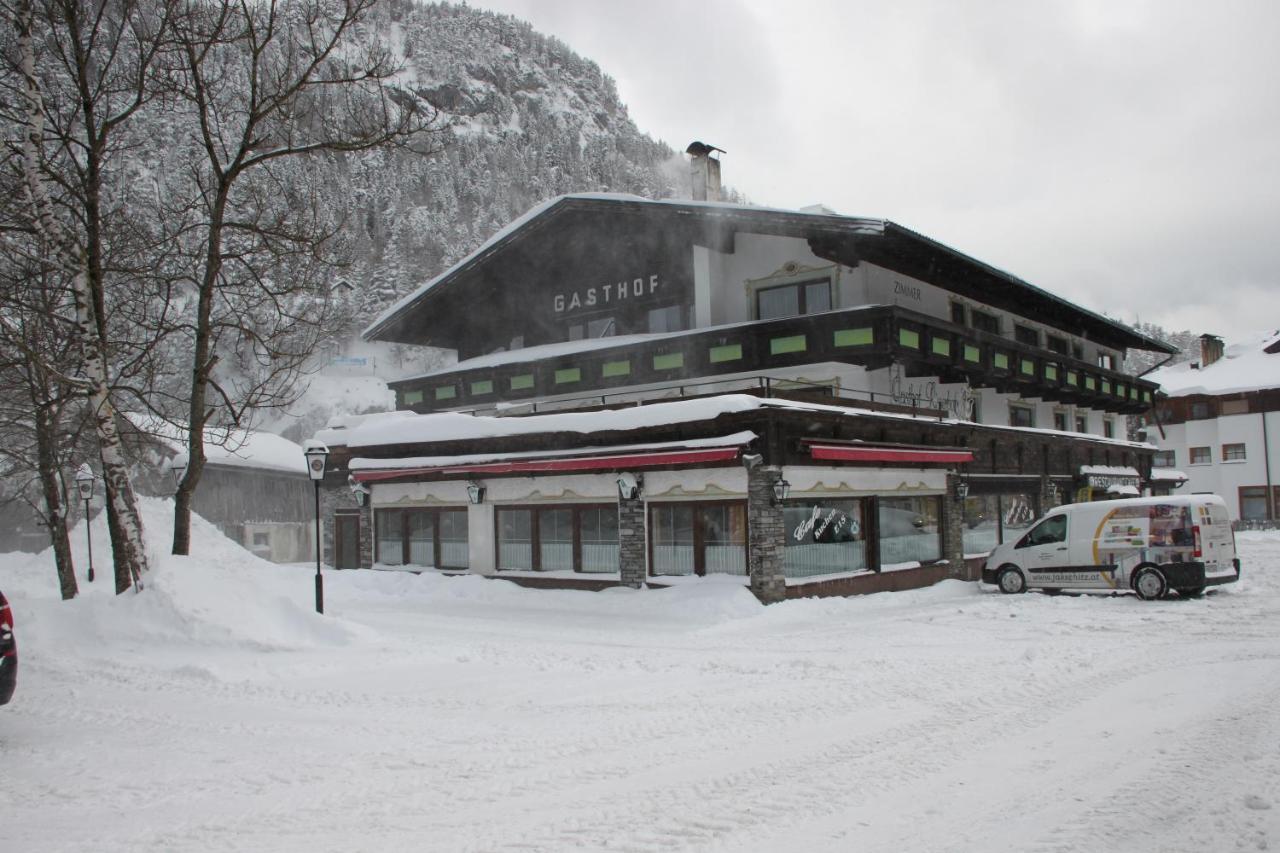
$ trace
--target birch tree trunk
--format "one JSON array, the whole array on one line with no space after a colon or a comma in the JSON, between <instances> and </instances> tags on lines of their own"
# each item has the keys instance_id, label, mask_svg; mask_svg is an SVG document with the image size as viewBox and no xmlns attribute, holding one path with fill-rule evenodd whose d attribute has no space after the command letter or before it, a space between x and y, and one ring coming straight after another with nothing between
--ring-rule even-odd
<instances>
[{"instance_id":1,"label":"birch tree trunk","mask_svg":"<svg viewBox=\"0 0 1280 853\"><path fill-rule=\"evenodd\" d=\"M43 101L36 73L33 34L33 6L31 0L17 3L15 17L25 119L23 130L23 174L37 230L52 248L54 259L72 282L75 310L75 333L81 353L83 377L99 446L114 561L116 593L121 593L137 582L147 567L142 525L128 473L125 454L110 393L105 326L100 317L104 285L100 271L92 277L90 259L96 252L92 242L100 238L99 199L101 163L95 161L105 151L105 141L98 135L89 101L82 105L86 113L84 125L86 161L85 222L87 248L82 248L57 218L41 172L41 152L43 144Z\"/></svg>"}]
</instances>

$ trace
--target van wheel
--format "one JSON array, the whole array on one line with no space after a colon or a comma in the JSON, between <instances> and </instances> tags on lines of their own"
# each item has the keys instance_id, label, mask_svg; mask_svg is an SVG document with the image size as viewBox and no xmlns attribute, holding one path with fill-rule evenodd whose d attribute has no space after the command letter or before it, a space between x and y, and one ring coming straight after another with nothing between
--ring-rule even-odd
<instances>
[{"instance_id":1,"label":"van wheel","mask_svg":"<svg viewBox=\"0 0 1280 853\"><path fill-rule=\"evenodd\" d=\"M1200 586L1196 586L1194 587L1186 587L1176 588L1179 595L1185 598L1200 598L1204 593L1206 587Z\"/></svg>"},{"instance_id":2,"label":"van wheel","mask_svg":"<svg viewBox=\"0 0 1280 853\"><path fill-rule=\"evenodd\" d=\"M1011 566L1001 568L997 576L997 584L1001 592L1005 594L1019 594L1026 592L1026 581L1022 573L1017 567Z\"/></svg>"},{"instance_id":3,"label":"van wheel","mask_svg":"<svg viewBox=\"0 0 1280 853\"><path fill-rule=\"evenodd\" d=\"M1141 599L1149 601L1161 599L1167 592L1168 588L1167 583L1162 573L1156 567L1148 566L1139 570L1133 578L1132 583L1133 588Z\"/></svg>"}]
</instances>

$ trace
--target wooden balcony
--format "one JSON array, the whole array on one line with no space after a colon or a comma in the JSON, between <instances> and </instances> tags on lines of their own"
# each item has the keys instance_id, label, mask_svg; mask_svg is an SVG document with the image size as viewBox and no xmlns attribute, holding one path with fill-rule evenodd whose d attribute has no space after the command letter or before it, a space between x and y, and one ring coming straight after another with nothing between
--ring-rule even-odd
<instances>
[{"instance_id":1,"label":"wooden balcony","mask_svg":"<svg viewBox=\"0 0 1280 853\"><path fill-rule=\"evenodd\" d=\"M487 367L454 370L392 383L398 408L420 412L479 409L558 398L582 397L586 406L639 386L660 387L703 386L719 377L747 375L823 362L847 363L871 370L898 364L912 377L937 377L940 382L963 382L1020 396L1120 413L1139 413L1150 408L1158 385L1079 361L1068 356L894 306L878 306L699 330Z\"/></svg>"}]
</instances>

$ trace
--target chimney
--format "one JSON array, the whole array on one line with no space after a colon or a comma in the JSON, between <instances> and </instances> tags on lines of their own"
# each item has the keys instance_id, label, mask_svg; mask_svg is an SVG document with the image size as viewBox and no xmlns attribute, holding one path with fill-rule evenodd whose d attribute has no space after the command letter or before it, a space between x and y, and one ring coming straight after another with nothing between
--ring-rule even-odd
<instances>
[{"instance_id":1,"label":"chimney","mask_svg":"<svg viewBox=\"0 0 1280 853\"><path fill-rule=\"evenodd\" d=\"M1207 367L1221 358L1224 350L1222 339L1212 334L1204 334L1200 336L1201 356L1201 367Z\"/></svg>"},{"instance_id":2,"label":"chimney","mask_svg":"<svg viewBox=\"0 0 1280 853\"><path fill-rule=\"evenodd\" d=\"M721 201L721 180L720 161L713 156L713 152L726 153L721 149L695 140L687 148L685 152L691 156L690 167L693 201Z\"/></svg>"}]
</instances>

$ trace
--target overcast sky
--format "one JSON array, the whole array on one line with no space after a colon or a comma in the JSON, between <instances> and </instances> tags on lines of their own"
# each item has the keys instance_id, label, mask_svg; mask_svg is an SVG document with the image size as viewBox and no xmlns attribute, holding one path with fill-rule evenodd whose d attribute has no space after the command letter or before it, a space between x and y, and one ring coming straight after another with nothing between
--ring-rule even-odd
<instances>
[{"instance_id":1,"label":"overcast sky","mask_svg":"<svg viewBox=\"0 0 1280 853\"><path fill-rule=\"evenodd\" d=\"M694 138L722 147L724 180L758 204L793 208L820 202L843 214L890 219L1095 310L1117 317L1227 335L1280 325L1280 2L878 2L839 0L478 0L471 5L514 14L594 61L613 79L638 128L682 151Z\"/></svg>"}]
</instances>

